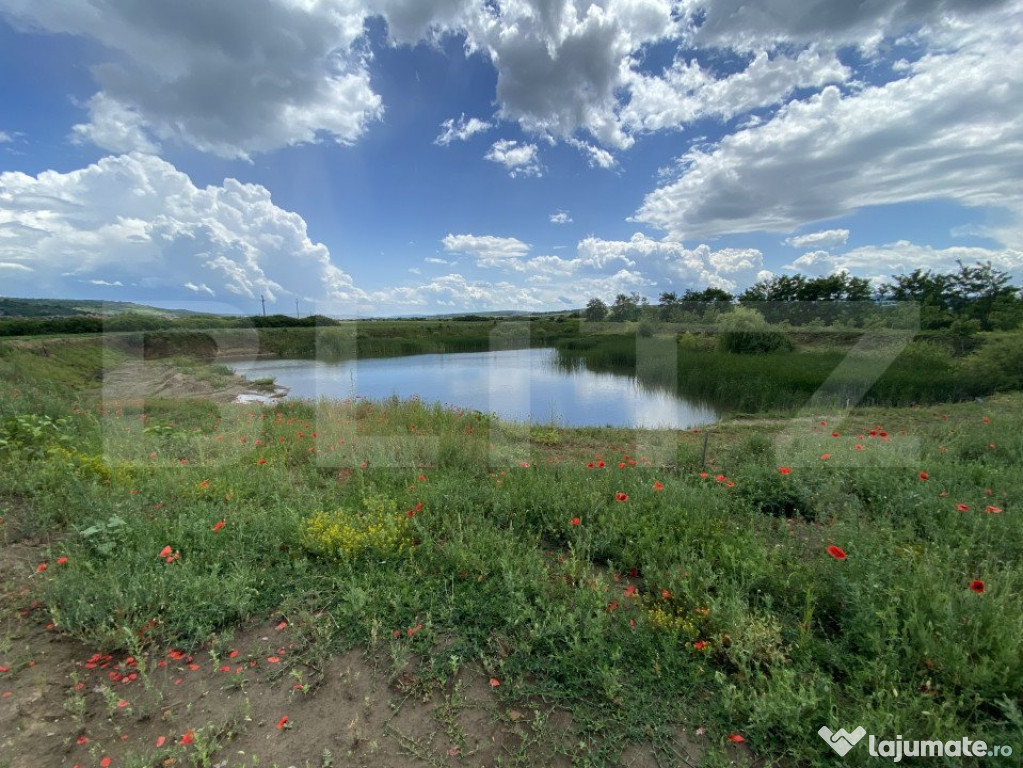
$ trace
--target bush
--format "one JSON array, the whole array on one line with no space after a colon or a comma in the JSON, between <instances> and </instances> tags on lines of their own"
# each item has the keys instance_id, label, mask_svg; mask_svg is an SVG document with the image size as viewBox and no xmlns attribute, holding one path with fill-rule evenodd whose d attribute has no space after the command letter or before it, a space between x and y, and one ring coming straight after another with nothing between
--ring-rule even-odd
<instances>
[{"instance_id":1,"label":"bush","mask_svg":"<svg viewBox=\"0 0 1023 768\"><path fill-rule=\"evenodd\" d=\"M737 307L718 321L719 346L722 351L734 353L755 353L759 354L780 351L791 351L795 346L786 334L773 328L757 310L745 307Z\"/></svg>"},{"instance_id":2,"label":"bush","mask_svg":"<svg viewBox=\"0 0 1023 768\"><path fill-rule=\"evenodd\" d=\"M412 543L408 530L409 516L398 512L395 499L377 497L363 498L361 510L339 509L328 512L318 512L306 523L306 545L311 551L339 560L357 559L362 556L384 557L401 552Z\"/></svg>"},{"instance_id":3,"label":"bush","mask_svg":"<svg viewBox=\"0 0 1023 768\"><path fill-rule=\"evenodd\" d=\"M1023 389L1023 333L994 339L963 360L958 371L958 378L968 391L979 392L1009 391Z\"/></svg>"}]
</instances>

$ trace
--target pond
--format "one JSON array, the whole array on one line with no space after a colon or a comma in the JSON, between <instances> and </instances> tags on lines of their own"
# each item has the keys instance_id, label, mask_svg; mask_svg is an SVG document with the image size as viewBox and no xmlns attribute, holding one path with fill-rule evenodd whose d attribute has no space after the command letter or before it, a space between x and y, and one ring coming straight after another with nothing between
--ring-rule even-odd
<instances>
[{"instance_id":1,"label":"pond","mask_svg":"<svg viewBox=\"0 0 1023 768\"><path fill-rule=\"evenodd\" d=\"M367 358L334 363L312 360L260 360L230 363L232 370L251 379L274 377L278 385L289 388L288 397L342 399L360 397L375 400L395 395L403 399L417 396L425 402L435 402L496 414L503 419L517 422L552 423L567 427L600 426L655 428L687 428L717 421L720 415L707 405L685 400L665 390L646 387L631 376L614 373L597 373L580 366L567 367L558 363L556 350L535 348L474 353L432 354L385 358Z\"/></svg>"}]
</instances>

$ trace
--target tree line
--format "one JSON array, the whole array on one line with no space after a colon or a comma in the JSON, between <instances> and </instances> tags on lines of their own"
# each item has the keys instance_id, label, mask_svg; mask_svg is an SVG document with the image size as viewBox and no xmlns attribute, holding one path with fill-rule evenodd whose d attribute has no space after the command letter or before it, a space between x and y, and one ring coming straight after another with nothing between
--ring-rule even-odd
<instances>
[{"instance_id":1,"label":"tree line","mask_svg":"<svg viewBox=\"0 0 1023 768\"><path fill-rule=\"evenodd\" d=\"M0 337L47 335L89 334L181 330L191 330L336 326L342 322L322 315L315 315L299 318L281 314L249 316L192 315L184 317L173 317L139 313L123 313L107 317L92 315L77 315L53 317L0 317Z\"/></svg>"},{"instance_id":2,"label":"tree line","mask_svg":"<svg viewBox=\"0 0 1023 768\"><path fill-rule=\"evenodd\" d=\"M624 322L641 320L683 322L717 317L738 304L756 308L769 321L788 321L799 324L820 320L857 322L879 305L888 306L903 302L915 302L920 308L920 328L927 330L950 329L962 334L983 330L1011 330L1023 324L1023 296L1019 287L1012 284L1010 274L994 268L990 262L967 265L958 260L958 270L948 274L919 269L907 274L894 275L875 289L867 279L852 276L847 273L816 277L799 274L776 276L758 282L736 296L716 286L698 291L690 289L680 295L675 292L662 292L656 305L637 293L619 293L610 305L596 297L589 300L583 312L583 319L593 322Z\"/></svg>"}]
</instances>

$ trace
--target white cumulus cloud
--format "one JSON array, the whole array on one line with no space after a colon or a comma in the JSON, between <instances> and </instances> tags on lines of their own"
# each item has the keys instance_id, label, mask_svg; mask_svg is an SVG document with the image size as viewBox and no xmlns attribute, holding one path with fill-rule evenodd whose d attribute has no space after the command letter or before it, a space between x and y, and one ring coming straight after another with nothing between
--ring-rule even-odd
<instances>
[{"instance_id":1,"label":"white cumulus cloud","mask_svg":"<svg viewBox=\"0 0 1023 768\"><path fill-rule=\"evenodd\" d=\"M538 152L536 144L526 144L511 140L503 139L494 143L485 156L486 159L504 166L513 178L520 176L531 177L542 176L543 170L538 158Z\"/></svg>"},{"instance_id":2,"label":"white cumulus cloud","mask_svg":"<svg viewBox=\"0 0 1023 768\"><path fill-rule=\"evenodd\" d=\"M326 138L342 143L354 142L382 112L381 98L370 87L367 59L361 44L367 7L355 2L307 2L303 0L182 0L172 3L138 3L103 0L0 0L0 8L19 24L54 32L89 37L111 52L107 60L91 69L99 90L88 104L90 120L74 128L74 136L112 151L153 150L156 141L174 140L227 157L239 157Z\"/></svg>"},{"instance_id":3,"label":"white cumulus cloud","mask_svg":"<svg viewBox=\"0 0 1023 768\"><path fill-rule=\"evenodd\" d=\"M488 130L494 126L490 123L474 117L467 119L463 113L458 120L452 119L445 120L441 125L442 131L435 140L435 145L446 146L455 141L467 141L474 135Z\"/></svg>"},{"instance_id":4,"label":"white cumulus cloud","mask_svg":"<svg viewBox=\"0 0 1023 768\"><path fill-rule=\"evenodd\" d=\"M19 267L9 282L32 294L75 295L77 284L136 286L153 298L178 299L181 287L194 292L234 296L244 310L263 293L271 303L288 297L339 302L361 297L348 275L333 264L326 246L310 241L303 218L274 204L266 187L226 179L220 186L196 187L189 177L164 160L151 155L131 154L107 157L90 166L66 173L48 171L35 176L14 172L0 173L0 260ZM32 269L22 285L17 273Z\"/></svg>"},{"instance_id":5,"label":"white cumulus cloud","mask_svg":"<svg viewBox=\"0 0 1023 768\"><path fill-rule=\"evenodd\" d=\"M727 120L755 109L779 104L799 88L818 89L830 83L842 83L850 78L852 72L837 59L835 52L810 47L793 56L760 50L743 70L723 77L700 65L695 58L690 61L678 60L661 76L651 76L634 73L630 79L631 98L622 112L622 120L633 129L651 131L681 127L705 116Z\"/></svg>"},{"instance_id":6,"label":"white cumulus cloud","mask_svg":"<svg viewBox=\"0 0 1023 768\"><path fill-rule=\"evenodd\" d=\"M480 267L500 267L521 268L519 260L526 256L531 248L528 244L516 238L485 235L460 234L460 235L449 234L441 241L446 252L472 256Z\"/></svg>"},{"instance_id":7,"label":"white cumulus cloud","mask_svg":"<svg viewBox=\"0 0 1023 768\"><path fill-rule=\"evenodd\" d=\"M993 268L1023 277L1023 250L1010 248L999 249L957 246L944 248L937 248L904 240L899 240L888 244L864 246L840 253L830 253L826 251L816 251L805 254L785 267L809 274L822 275L843 271L870 277L881 275L905 274L920 269L944 273L955 271L958 267L958 261L968 264L991 261Z\"/></svg>"},{"instance_id":8,"label":"white cumulus cloud","mask_svg":"<svg viewBox=\"0 0 1023 768\"><path fill-rule=\"evenodd\" d=\"M998 206L1023 214L1023 113L1017 107L1023 99L1023 69L1006 65L1023 57L1023 25L993 16L987 23L963 31L945 50L928 54L907 66L904 78L845 94L833 85L803 101L792 101L764 123L729 135L712 146L692 148L681 160L678 178L647 195L635 218L666 230L678 238L760 230L790 231L811 222L846 214L862 207L920 200L949 199L968 206Z\"/></svg>"}]
</instances>

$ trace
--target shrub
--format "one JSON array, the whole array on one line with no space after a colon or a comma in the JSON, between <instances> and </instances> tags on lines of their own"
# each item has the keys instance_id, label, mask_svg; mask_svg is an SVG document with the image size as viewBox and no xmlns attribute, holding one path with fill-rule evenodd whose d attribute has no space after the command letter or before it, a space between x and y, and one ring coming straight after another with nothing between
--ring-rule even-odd
<instances>
[{"instance_id":1,"label":"shrub","mask_svg":"<svg viewBox=\"0 0 1023 768\"><path fill-rule=\"evenodd\" d=\"M30 458L44 458L48 448L65 445L69 440L65 433L68 422L65 418L51 419L49 415L31 414L20 414L6 419L0 425L0 453L8 452L17 453Z\"/></svg>"},{"instance_id":2,"label":"shrub","mask_svg":"<svg viewBox=\"0 0 1023 768\"><path fill-rule=\"evenodd\" d=\"M965 358L959 367L958 378L970 392L1009 391L1023 389L1023 334L1014 335L993 339L976 352Z\"/></svg>"},{"instance_id":3,"label":"shrub","mask_svg":"<svg viewBox=\"0 0 1023 768\"><path fill-rule=\"evenodd\" d=\"M733 353L766 353L778 351L791 351L795 346L787 335L771 326L760 313L751 308L737 307L732 311L722 316L718 323L719 345L722 350Z\"/></svg>"},{"instance_id":4,"label":"shrub","mask_svg":"<svg viewBox=\"0 0 1023 768\"><path fill-rule=\"evenodd\" d=\"M315 553L339 560L357 559L363 556L384 557L403 552L411 543L408 514L399 513L396 501L390 498L373 496L362 499L362 509L355 510L343 508L327 512L318 512L306 522L305 539L307 548Z\"/></svg>"}]
</instances>

